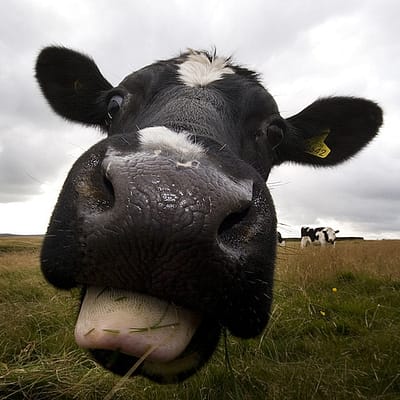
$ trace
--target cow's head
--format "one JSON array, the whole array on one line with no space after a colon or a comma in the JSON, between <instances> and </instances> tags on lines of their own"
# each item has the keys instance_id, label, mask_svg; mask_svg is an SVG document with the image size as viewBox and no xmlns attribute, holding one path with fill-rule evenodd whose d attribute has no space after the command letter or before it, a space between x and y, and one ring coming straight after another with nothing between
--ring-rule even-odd
<instances>
[{"instance_id":1,"label":"cow's head","mask_svg":"<svg viewBox=\"0 0 400 400\"><path fill-rule=\"evenodd\" d=\"M323 243L334 244L336 240L336 234L339 233L339 230L335 230L330 227L325 227L320 231L316 233L316 235L320 242Z\"/></svg>"},{"instance_id":2,"label":"cow's head","mask_svg":"<svg viewBox=\"0 0 400 400\"><path fill-rule=\"evenodd\" d=\"M352 156L373 138L382 122L382 112L374 102L359 98L335 97L319 99L295 116L285 119L280 116L276 102L260 83L255 73L233 64L230 60L202 52L190 51L176 58L155 63L129 75L115 88L101 74L94 61L84 55L62 47L48 47L41 52L37 60L36 75L44 95L56 113L69 120L101 128L107 136L87 151L76 161L67 178L52 216L41 254L42 271L49 282L62 290L81 286L83 295L75 332L77 343L90 350L98 362L115 373L124 374L140 357L145 358L137 372L160 382L175 382L190 376L206 362L217 345L221 328L226 328L235 336L249 338L260 334L267 323L271 304L276 245L276 218L273 202L265 183L272 167L286 161L317 166L333 166Z\"/></svg>"}]
</instances>

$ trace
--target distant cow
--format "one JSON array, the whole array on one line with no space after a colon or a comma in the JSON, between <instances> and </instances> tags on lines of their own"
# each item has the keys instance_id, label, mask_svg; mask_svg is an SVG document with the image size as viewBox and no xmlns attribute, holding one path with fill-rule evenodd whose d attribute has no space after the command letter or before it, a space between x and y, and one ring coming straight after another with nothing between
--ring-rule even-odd
<instances>
[{"instance_id":1,"label":"distant cow","mask_svg":"<svg viewBox=\"0 0 400 400\"><path fill-rule=\"evenodd\" d=\"M54 111L64 118L100 129L105 136L77 160L69 173L55 207L42 248L41 267L44 275L51 284L63 289L82 288L82 297L75 329L76 343L90 351L99 363L117 374L126 374L136 362L141 366L134 372L163 383L180 381L195 373L213 355L224 327L236 337L251 338L263 332L270 315L276 248L276 213L270 192L265 183L273 167L286 162L323 167L336 165L352 157L375 136L382 122L382 111L378 105L366 99L347 97L320 98L295 116L283 118L273 97L262 85L259 75L224 58L201 51L190 51L172 59L157 62L130 74L114 87L105 79L92 59L80 53L61 47L47 47L40 53L36 67L36 76L44 95ZM116 54L103 55L114 61Z\"/></svg>"},{"instance_id":2,"label":"distant cow","mask_svg":"<svg viewBox=\"0 0 400 400\"><path fill-rule=\"evenodd\" d=\"M278 245L283 246L287 245L286 244L286 242L282 237L281 233L278 230L277 232L277 241Z\"/></svg>"},{"instance_id":3,"label":"distant cow","mask_svg":"<svg viewBox=\"0 0 400 400\"><path fill-rule=\"evenodd\" d=\"M328 244L335 246L336 234L340 230L334 230L329 227L317 227L319 228L301 227L301 248L304 248L311 244L315 244L319 245L324 246Z\"/></svg>"}]
</instances>

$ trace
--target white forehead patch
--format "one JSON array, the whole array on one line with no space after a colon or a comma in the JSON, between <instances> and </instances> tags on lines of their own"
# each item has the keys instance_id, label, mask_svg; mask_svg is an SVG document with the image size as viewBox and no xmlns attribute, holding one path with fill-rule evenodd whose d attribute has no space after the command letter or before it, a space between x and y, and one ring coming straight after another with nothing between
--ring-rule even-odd
<instances>
[{"instance_id":1,"label":"white forehead patch","mask_svg":"<svg viewBox=\"0 0 400 400\"><path fill-rule=\"evenodd\" d=\"M199 52L191 52L187 57L186 61L179 65L179 69L178 71L181 81L185 84L192 87L203 87L215 81L222 79L223 75L230 74L234 74L234 70L228 66L228 62L225 58L217 57L209 58L206 54Z\"/></svg>"},{"instance_id":2,"label":"white forehead patch","mask_svg":"<svg viewBox=\"0 0 400 400\"><path fill-rule=\"evenodd\" d=\"M150 127L139 130L138 135L142 151L151 152L155 153L157 155L162 153L160 152L167 152L175 154L186 160L193 160L199 157L205 153L204 148L199 144L193 143L190 139L190 134L182 132L178 133L171 130L163 126L158 126L156 127Z\"/></svg>"}]
</instances>

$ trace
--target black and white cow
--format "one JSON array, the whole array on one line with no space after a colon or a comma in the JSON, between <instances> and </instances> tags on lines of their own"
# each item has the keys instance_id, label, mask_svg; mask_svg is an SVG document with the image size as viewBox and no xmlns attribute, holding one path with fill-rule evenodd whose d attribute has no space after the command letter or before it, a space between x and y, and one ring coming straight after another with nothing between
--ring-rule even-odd
<instances>
[{"instance_id":1,"label":"black and white cow","mask_svg":"<svg viewBox=\"0 0 400 400\"><path fill-rule=\"evenodd\" d=\"M76 342L84 348L88 348L99 363L117 374L125 374L138 359L144 359L136 372L159 382L177 382L193 374L212 356L219 340L221 329L227 328L236 337L249 338L260 334L267 324L272 298L273 274L276 250L276 217L273 202L265 183L272 167L288 161L317 166L332 166L352 157L375 136L382 122L382 111L376 103L361 98L335 97L319 99L298 114L286 119L281 117L276 102L261 84L257 74L235 64L231 60L201 51L189 51L175 58L158 62L130 74L114 88L102 75L93 60L82 54L63 47L47 47L39 54L36 66L36 76L45 97L55 112L68 120L99 128L105 133L105 137L82 155L74 164L64 184L50 222L41 253L41 269L50 283L61 289L82 288L82 300L75 330Z\"/></svg>"},{"instance_id":2,"label":"black and white cow","mask_svg":"<svg viewBox=\"0 0 400 400\"><path fill-rule=\"evenodd\" d=\"M322 246L326 246L328 244L335 246L336 237L336 233L339 233L339 230L334 230L329 227L317 227L319 228L301 227L301 243L300 245L302 249L312 244L317 244Z\"/></svg>"}]
</instances>

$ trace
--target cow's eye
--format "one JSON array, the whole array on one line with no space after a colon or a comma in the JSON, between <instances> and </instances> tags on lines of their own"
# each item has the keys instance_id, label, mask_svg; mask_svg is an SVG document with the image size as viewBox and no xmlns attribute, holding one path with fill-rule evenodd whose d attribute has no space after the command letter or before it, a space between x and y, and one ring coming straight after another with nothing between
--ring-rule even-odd
<instances>
[{"instance_id":1,"label":"cow's eye","mask_svg":"<svg viewBox=\"0 0 400 400\"><path fill-rule=\"evenodd\" d=\"M278 119L268 125L266 129L266 135L270 144L272 147L274 149L280 145L284 138L285 130L285 126L282 120Z\"/></svg>"},{"instance_id":2,"label":"cow's eye","mask_svg":"<svg viewBox=\"0 0 400 400\"><path fill-rule=\"evenodd\" d=\"M264 143L262 144L268 143L272 148L274 150L281 144L284 138L285 134L286 128L285 124L283 120L277 118L277 119L264 123L262 127L256 132L256 142L259 144Z\"/></svg>"},{"instance_id":3,"label":"cow's eye","mask_svg":"<svg viewBox=\"0 0 400 400\"><path fill-rule=\"evenodd\" d=\"M115 95L111 97L108 103L107 110L109 118L113 119L112 118L120 109L123 102L123 97L120 95Z\"/></svg>"}]
</instances>

